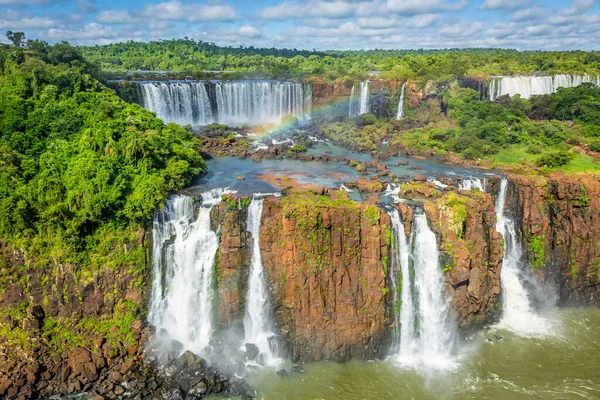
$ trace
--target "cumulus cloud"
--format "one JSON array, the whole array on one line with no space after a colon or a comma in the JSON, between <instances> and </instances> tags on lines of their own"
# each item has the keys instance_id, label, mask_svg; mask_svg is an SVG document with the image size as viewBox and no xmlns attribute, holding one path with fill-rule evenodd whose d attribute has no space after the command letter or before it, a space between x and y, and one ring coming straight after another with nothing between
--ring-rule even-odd
<instances>
[{"instance_id":1,"label":"cumulus cloud","mask_svg":"<svg viewBox=\"0 0 600 400\"><path fill-rule=\"evenodd\" d=\"M517 21L527 21L534 20L542 18L546 16L546 12L543 8L539 7L532 7L517 11L512 14L512 20Z\"/></svg>"},{"instance_id":2,"label":"cumulus cloud","mask_svg":"<svg viewBox=\"0 0 600 400\"><path fill-rule=\"evenodd\" d=\"M93 39L108 38L116 38L120 36L120 31L111 27L107 27L97 23L90 23L78 29L71 29L53 28L48 30L48 38L60 41L61 40Z\"/></svg>"},{"instance_id":3,"label":"cumulus cloud","mask_svg":"<svg viewBox=\"0 0 600 400\"><path fill-rule=\"evenodd\" d=\"M480 5L479 9L484 10L510 9L514 9L522 7L528 5L530 2L530 0L486 0Z\"/></svg>"},{"instance_id":4,"label":"cumulus cloud","mask_svg":"<svg viewBox=\"0 0 600 400\"><path fill-rule=\"evenodd\" d=\"M574 0L569 8L563 11L563 15L575 15L591 10L596 4L596 0Z\"/></svg>"},{"instance_id":5,"label":"cumulus cloud","mask_svg":"<svg viewBox=\"0 0 600 400\"><path fill-rule=\"evenodd\" d=\"M28 18L27 17L23 18L10 20L4 19L0 19L0 29L13 30L35 29L44 28L50 28L55 27L59 24L56 21L49 18L41 17L34 17Z\"/></svg>"},{"instance_id":6,"label":"cumulus cloud","mask_svg":"<svg viewBox=\"0 0 600 400\"><path fill-rule=\"evenodd\" d=\"M232 6L224 4L206 4L194 3L184 4L177 0L171 0L171 1L148 5L143 11L142 15L149 18L178 21L198 22L201 21L227 22L239 19L238 13Z\"/></svg>"},{"instance_id":7,"label":"cumulus cloud","mask_svg":"<svg viewBox=\"0 0 600 400\"><path fill-rule=\"evenodd\" d=\"M246 25L239 28L239 34L245 37L252 38L257 38L261 36L262 34L261 29L254 26L248 25Z\"/></svg>"},{"instance_id":8,"label":"cumulus cloud","mask_svg":"<svg viewBox=\"0 0 600 400\"><path fill-rule=\"evenodd\" d=\"M335 18L342 18L351 16L354 11L355 5L344 1L327 1L315 0L304 3L300 3L291 1L286 1L275 6L268 7L259 12L258 16L264 19L273 20L280 20L310 17Z\"/></svg>"},{"instance_id":9,"label":"cumulus cloud","mask_svg":"<svg viewBox=\"0 0 600 400\"><path fill-rule=\"evenodd\" d=\"M96 20L101 23L112 24L121 24L132 23L134 20L133 16L126 10L104 10L96 15Z\"/></svg>"},{"instance_id":10,"label":"cumulus cloud","mask_svg":"<svg viewBox=\"0 0 600 400\"><path fill-rule=\"evenodd\" d=\"M469 5L470 1L468 0L461 0L457 2L450 2L442 0L387 0L386 6L388 10L396 12L400 14L409 15L427 14L448 11L461 11Z\"/></svg>"}]
</instances>

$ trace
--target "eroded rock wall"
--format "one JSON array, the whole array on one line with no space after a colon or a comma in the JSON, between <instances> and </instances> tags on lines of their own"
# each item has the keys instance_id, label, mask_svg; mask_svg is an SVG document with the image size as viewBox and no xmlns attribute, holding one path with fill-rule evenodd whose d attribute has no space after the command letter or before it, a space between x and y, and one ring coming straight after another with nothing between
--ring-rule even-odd
<instances>
[{"instance_id":1,"label":"eroded rock wall","mask_svg":"<svg viewBox=\"0 0 600 400\"><path fill-rule=\"evenodd\" d=\"M535 176L512 176L508 199L511 209L515 211L522 228L524 243L530 265L538 277L556 289L559 304L577 306L585 305L600 306L600 182L591 175L571 175L553 174L545 177Z\"/></svg>"},{"instance_id":2,"label":"eroded rock wall","mask_svg":"<svg viewBox=\"0 0 600 400\"><path fill-rule=\"evenodd\" d=\"M299 358L305 360L325 360L346 361L352 358L371 359L383 356L386 350L386 308L387 300L386 277L389 256L386 241L390 224L389 217L375 206L355 203L343 198L344 192L336 192L341 198L332 198L306 193L299 193L287 198L265 200L261 233L261 247L264 263L273 293L276 319L281 331L293 344L293 353Z\"/></svg>"}]
</instances>

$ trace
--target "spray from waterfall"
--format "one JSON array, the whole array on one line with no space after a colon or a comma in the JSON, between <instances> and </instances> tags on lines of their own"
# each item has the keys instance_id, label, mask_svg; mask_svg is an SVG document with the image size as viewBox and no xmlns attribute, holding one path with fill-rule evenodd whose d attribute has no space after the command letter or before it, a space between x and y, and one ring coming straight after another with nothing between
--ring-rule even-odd
<instances>
[{"instance_id":1,"label":"spray from waterfall","mask_svg":"<svg viewBox=\"0 0 600 400\"><path fill-rule=\"evenodd\" d=\"M454 363L452 356L456 341L456 328L449 312L450 298L445 294L444 279L439 262L439 254L435 235L429 227L425 213L415 210L409 245L398 211L393 210L390 214L395 241L393 253L391 278L393 282L395 307L397 312L396 328L399 332L395 346L398 361L402 366L427 369L446 369L452 367Z\"/></svg>"},{"instance_id":2,"label":"spray from waterfall","mask_svg":"<svg viewBox=\"0 0 600 400\"><path fill-rule=\"evenodd\" d=\"M498 326L524 336L546 334L551 331L551 323L537 314L532 307L529 293L524 283L529 273L523 255L521 242L516 232L514 221L506 212L505 207L508 182L505 177L501 182L500 190L495 205L497 220L496 230L504 237L504 256L501 274L501 280L503 307L503 314Z\"/></svg>"},{"instance_id":3,"label":"spray from waterfall","mask_svg":"<svg viewBox=\"0 0 600 400\"><path fill-rule=\"evenodd\" d=\"M263 198L260 198L255 195L248 208L247 224L247 228L252 236L252 255L249 278L246 306L246 313L244 319L245 342L255 344L264 356L264 361L266 365L274 365L278 364L280 360L276 358L271 349L270 340L274 335L273 323L271 313L271 307L265 281L264 270L260 249L260 238L261 219L263 207Z\"/></svg>"},{"instance_id":4,"label":"spray from waterfall","mask_svg":"<svg viewBox=\"0 0 600 400\"><path fill-rule=\"evenodd\" d=\"M156 331L166 330L171 338L177 340L183 345L183 349L199 353L208 345L213 329L214 267L215 254L218 248L218 235L211 228L211 220L210 215L212 207L220 202L221 195L226 191L222 189L216 189L202 194L202 203L198 208L194 203L194 199L188 196L173 196L169 198L164 208L155 214L153 225L153 264L151 297L148 318L149 322L156 327Z\"/></svg>"},{"instance_id":5,"label":"spray from waterfall","mask_svg":"<svg viewBox=\"0 0 600 400\"><path fill-rule=\"evenodd\" d=\"M401 91L398 107L396 119L399 120L405 117L404 109L405 91L405 84L406 86L405 82L402 86Z\"/></svg>"}]
</instances>

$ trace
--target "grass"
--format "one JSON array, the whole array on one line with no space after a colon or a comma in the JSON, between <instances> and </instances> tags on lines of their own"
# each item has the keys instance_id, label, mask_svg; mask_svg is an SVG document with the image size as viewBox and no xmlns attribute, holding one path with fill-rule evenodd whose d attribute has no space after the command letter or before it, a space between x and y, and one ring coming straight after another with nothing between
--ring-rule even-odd
<instances>
[{"instance_id":1,"label":"grass","mask_svg":"<svg viewBox=\"0 0 600 400\"><path fill-rule=\"evenodd\" d=\"M527 146L520 146L514 145L502 150L492 158L498 165L509 166L522 166L533 167L538 158L543 154L529 154L527 151ZM596 162L590 157L575 151L573 159L569 161L566 165L556 168L540 168L540 172L547 173L557 171L572 173L591 172L600 172L600 163ZM553 151L549 147L545 153L549 153Z\"/></svg>"}]
</instances>

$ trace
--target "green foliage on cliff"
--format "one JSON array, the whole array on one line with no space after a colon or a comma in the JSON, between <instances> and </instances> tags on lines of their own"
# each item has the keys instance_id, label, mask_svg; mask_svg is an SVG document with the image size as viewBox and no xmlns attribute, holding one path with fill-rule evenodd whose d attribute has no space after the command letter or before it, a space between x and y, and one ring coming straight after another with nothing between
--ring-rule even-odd
<instances>
[{"instance_id":1,"label":"green foliage on cliff","mask_svg":"<svg viewBox=\"0 0 600 400\"><path fill-rule=\"evenodd\" d=\"M533 269L539 269L544 267L545 263L545 246L544 241L542 236L532 236L530 243L530 251Z\"/></svg>"},{"instance_id":2,"label":"green foliage on cliff","mask_svg":"<svg viewBox=\"0 0 600 400\"><path fill-rule=\"evenodd\" d=\"M188 74L206 78L206 71L228 71L237 72L237 76L264 76L276 78L297 78L320 77L326 80L333 80L348 77L356 79L368 76L369 71L380 71L384 79L399 80L442 81L455 77L471 77L476 79L503 74L530 74L534 72L588 73L595 76L600 70L600 56L595 52L548 52L530 51L522 52L498 49L395 50L337 51L312 51L289 49L265 49L250 47L220 47L213 44L186 38L144 43L130 41L125 43L79 48L89 60L97 61L104 69L115 71L153 70L183 71Z\"/></svg>"},{"instance_id":3,"label":"green foliage on cliff","mask_svg":"<svg viewBox=\"0 0 600 400\"><path fill-rule=\"evenodd\" d=\"M149 221L155 209L161 206L169 192L181 188L206 168L200 155L201 145L189 132L173 123L166 126L151 113L137 106L124 102L98 82L96 67L84 60L77 50L65 44L49 46L39 42L27 49L13 47L0 49L0 239L22 250L39 264L68 263L84 266L98 263L105 264L124 255L123 247L114 248L125 238L135 238L135 230ZM138 263L143 261L143 252L136 255Z\"/></svg>"}]
</instances>

